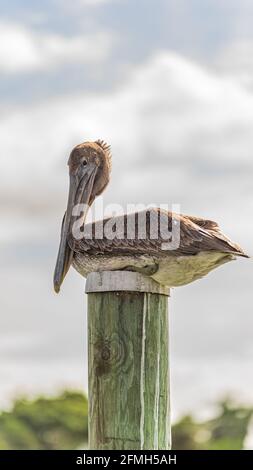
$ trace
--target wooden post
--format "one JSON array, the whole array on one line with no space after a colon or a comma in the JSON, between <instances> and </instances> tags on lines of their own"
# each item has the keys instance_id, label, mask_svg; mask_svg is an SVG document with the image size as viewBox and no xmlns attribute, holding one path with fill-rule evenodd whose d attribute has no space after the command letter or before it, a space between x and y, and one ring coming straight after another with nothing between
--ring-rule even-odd
<instances>
[{"instance_id":1,"label":"wooden post","mask_svg":"<svg viewBox=\"0 0 253 470\"><path fill-rule=\"evenodd\" d=\"M168 324L168 301L169 289L138 273L125 271L110 271L98 273L92 273L87 277L86 288L88 295L88 343L89 397L89 449L116 449L121 450L132 449L170 449L170 414L169 381Z\"/></svg>"}]
</instances>

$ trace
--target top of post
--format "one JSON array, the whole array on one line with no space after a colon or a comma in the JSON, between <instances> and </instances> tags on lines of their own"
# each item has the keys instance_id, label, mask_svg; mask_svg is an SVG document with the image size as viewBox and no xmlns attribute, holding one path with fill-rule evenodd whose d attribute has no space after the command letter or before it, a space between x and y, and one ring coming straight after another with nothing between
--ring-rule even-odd
<instances>
[{"instance_id":1,"label":"top of post","mask_svg":"<svg viewBox=\"0 0 253 470\"><path fill-rule=\"evenodd\" d=\"M128 271L103 271L99 272L92 272L88 274L86 282L86 286L85 293L104 292L117 292L121 291L136 292L142 292L160 294L170 296L170 290L169 288L158 283L151 278L143 275L141 273Z\"/></svg>"}]
</instances>

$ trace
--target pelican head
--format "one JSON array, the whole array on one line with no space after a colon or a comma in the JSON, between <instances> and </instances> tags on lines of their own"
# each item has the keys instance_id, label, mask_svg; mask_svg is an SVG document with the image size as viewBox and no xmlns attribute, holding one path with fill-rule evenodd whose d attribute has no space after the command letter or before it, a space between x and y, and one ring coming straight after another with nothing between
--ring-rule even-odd
<instances>
[{"instance_id":1,"label":"pelican head","mask_svg":"<svg viewBox=\"0 0 253 470\"><path fill-rule=\"evenodd\" d=\"M69 171L69 191L67 208L63 218L60 243L54 274L54 288L57 293L60 291L60 287L68 271L72 261L73 253L68 244L68 236L72 230L73 224L80 215L73 215L73 209L78 204L83 204L84 209L82 213L82 220L84 224L89 206L91 205L96 197L103 192L109 181L111 165L110 147L103 141L99 140L94 142L85 142L78 145L72 150L68 161Z\"/></svg>"}]
</instances>

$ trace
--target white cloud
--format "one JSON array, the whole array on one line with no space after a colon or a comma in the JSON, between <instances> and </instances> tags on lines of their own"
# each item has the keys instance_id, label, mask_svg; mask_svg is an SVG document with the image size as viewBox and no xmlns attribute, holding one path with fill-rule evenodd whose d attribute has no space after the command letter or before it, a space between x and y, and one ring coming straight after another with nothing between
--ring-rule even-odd
<instances>
[{"instance_id":1,"label":"white cloud","mask_svg":"<svg viewBox=\"0 0 253 470\"><path fill-rule=\"evenodd\" d=\"M167 166L168 172L180 173L182 178L195 178L198 183L209 180L212 174L218 177L225 171L236 172L238 168L248 174L248 166L252 167L252 155L253 137L250 123L253 119L253 95L229 78L220 77L207 71L179 56L169 53L161 53L145 64L138 67L132 74L131 78L122 88L107 94L79 94L17 109L2 117L0 126L2 153L6 157L2 161L2 174L3 183L9 179L14 183L14 188L27 182L31 175L39 180L46 178L48 187L63 178L55 171L65 172L64 158L68 149L78 141L101 137L107 139L113 144L115 168L120 161L125 170L122 176L132 174L138 179L138 171L145 172L147 179L155 169L158 173L163 166ZM140 167L145 161L145 167Z\"/></svg>"},{"instance_id":2,"label":"white cloud","mask_svg":"<svg viewBox=\"0 0 253 470\"><path fill-rule=\"evenodd\" d=\"M105 5L124 3L128 0L72 0L72 2L69 2L69 0L55 0L60 7L61 8L62 8L64 12L66 12L72 16L79 17L78 15L81 14L85 14L85 11L86 12L90 13L94 11L96 12L99 7L103 7ZM82 20L86 20L85 16ZM82 19L82 17L79 18Z\"/></svg>"},{"instance_id":3,"label":"white cloud","mask_svg":"<svg viewBox=\"0 0 253 470\"><path fill-rule=\"evenodd\" d=\"M244 86L252 89L253 85L253 40L245 40L237 40L227 45L221 49L216 59L215 64L219 71L225 74L233 77L233 79L237 81Z\"/></svg>"},{"instance_id":4,"label":"white cloud","mask_svg":"<svg viewBox=\"0 0 253 470\"><path fill-rule=\"evenodd\" d=\"M29 72L51 68L55 68L64 64L79 63L87 63L89 64L99 62L107 58L111 49L112 39L110 33L100 32L84 35L68 36L34 31L18 24L1 22L0 27L0 70L7 73Z\"/></svg>"}]
</instances>

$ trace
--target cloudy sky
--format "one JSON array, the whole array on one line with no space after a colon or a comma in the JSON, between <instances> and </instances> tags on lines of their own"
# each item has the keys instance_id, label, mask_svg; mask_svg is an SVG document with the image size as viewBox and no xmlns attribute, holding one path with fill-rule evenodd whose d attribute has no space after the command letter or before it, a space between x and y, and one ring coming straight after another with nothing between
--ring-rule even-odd
<instances>
[{"instance_id":1,"label":"cloudy sky","mask_svg":"<svg viewBox=\"0 0 253 470\"><path fill-rule=\"evenodd\" d=\"M86 329L84 280L72 270L58 296L52 290L52 277L59 238L59 229L66 202L68 179L66 163L71 148L81 141L102 138L112 144L113 158L112 180L104 196L104 203L178 203L183 212L217 220L226 233L252 255L253 167L253 32L252 28L253 4L250 0L99 0L69 0L21 1L0 4L0 71L1 75L0 134L1 149L0 172L1 247L0 364L0 404L6 404L18 393L51 392L66 386L86 387ZM250 260L239 260L221 268L195 284L174 290L170 300L172 400L174 416L189 410L205 411L217 397L229 393L241 400L253 400L253 379L251 375L253 356L252 336L253 324L251 301L253 267Z\"/></svg>"}]
</instances>

